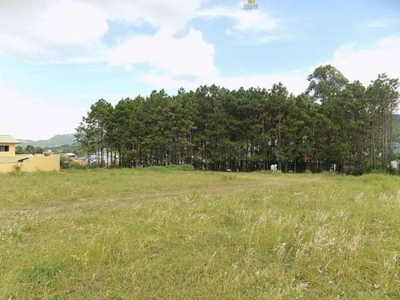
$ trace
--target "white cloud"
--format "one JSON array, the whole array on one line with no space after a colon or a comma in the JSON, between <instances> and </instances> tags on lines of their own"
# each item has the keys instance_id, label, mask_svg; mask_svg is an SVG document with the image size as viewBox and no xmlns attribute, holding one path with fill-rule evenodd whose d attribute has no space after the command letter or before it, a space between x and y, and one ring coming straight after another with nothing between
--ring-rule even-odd
<instances>
[{"instance_id":1,"label":"white cloud","mask_svg":"<svg viewBox=\"0 0 400 300\"><path fill-rule=\"evenodd\" d=\"M265 8L257 10L243 10L243 3L239 3L235 6L219 6L201 10L196 13L196 16L199 17L208 19L225 18L231 19L234 23L233 27L227 29L225 33L234 35L242 39L248 39L259 42L268 42L277 38L275 30L282 25L280 20L272 16Z\"/></svg>"},{"instance_id":2,"label":"white cloud","mask_svg":"<svg viewBox=\"0 0 400 300\"><path fill-rule=\"evenodd\" d=\"M395 18L391 17L387 17L382 19L377 19L364 23L359 26L359 28L363 30L368 29L387 28L394 26L399 23L399 20Z\"/></svg>"},{"instance_id":3,"label":"white cloud","mask_svg":"<svg viewBox=\"0 0 400 300\"><path fill-rule=\"evenodd\" d=\"M399 57L400 49L400 37L389 37L380 40L368 47L358 48L356 43L348 45L344 45L335 52L333 59L326 62L323 64L332 64L344 74L351 81L357 80L361 81L364 85L368 85L371 81L377 79L378 74L386 73L389 77L400 78L400 61Z\"/></svg>"},{"instance_id":4,"label":"white cloud","mask_svg":"<svg viewBox=\"0 0 400 300\"><path fill-rule=\"evenodd\" d=\"M80 62L93 61L93 55L98 61L104 46L100 42L108 30L108 21L116 21L134 24L149 24L156 28L163 26L168 26L176 32L184 27L204 0L196 0L192 1L178 0L171 2L166 2L162 0L135 1L121 0L112 1L98 0L37 0L33 1L14 0L1 2L0 35L0 53L28 60L45 62L76 61ZM75 56L79 56L76 60Z\"/></svg>"},{"instance_id":5,"label":"white cloud","mask_svg":"<svg viewBox=\"0 0 400 300\"><path fill-rule=\"evenodd\" d=\"M56 5L50 7L42 13L34 24L31 30L39 35L38 38L42 36L44 37L45 41L48 40L55 44L61 45L66 44L80 44L89 41L94 41L98 39L108 30L108 26L105 20L106 16L106 13L100 9L86 4L67 0L59 0Z\"/></svg>"},{"instance_id":6,"label":"white cloud","mask_svg":"<svg viewBox=\"0 0 400 300\"><path fill-rule=\"evenodd\" d=\"M280 82L287 88L289 92L296 95L305 91L308 85L307 79L308 72L300 71L294 71L292 72L269 74L263 74L246 76L232 77L223 77L217 76L198 79L192 82L188 82L180 79L165 75L151 74L144 77L144 81L155 88L159 89L163 88L172 94L182 87L186 90L194 90L201 85L210 85L215 84L235 91L241 87L247 89L251 87L268 89L272 88L273 84L277 84Z\"/></svg>"},{"instance_id":7,"label":"white cloud","mask_svg":"<svg viewBox=\"0 0 400 300\"><path fill-rule=\"evenodd\" d=\"M204 41L201 32L191 28L186 36L179 38L175 38L171 29L163 27L153 36L135 36L130 38L122 44L112 49L109 53L107 61L111 64L116 65L125 65L148 64L154 68L153 72L164 74L170 77L183 79L185 81L194 81L200 78L216 76L217 70L213 62L214 46Z\"/></svg>"},{"instance_id":8,"label":"white cloud","mask_svg":"<svg viewBox=\"0 0 400 300\"><path fill-rule=\"evenodd\" d=\"M182 0L167 1L161 0L131 1L132 0L117 0L113 1L105 0L80 0L80 1L93 4L106 10L108 14L108 19L115 21L121 21L132 24L139 25L146 22L156 28L167 26L176 30L178 30L185 26L192 17L196 10L199 9L202 3L207 2L207 0L190 0L192 1Z\"/></svg>"},{"instance_id":9,"label":"white cloud","mask_svg":"<svg viewBox=\"0 0 400 300\"><path fill-rule=\"evenodd\" d=\"M281 82L288 88L289 92L296 94L304 92L308 85L307 76L313 72L318 66L323 65L330 64L334 66L340 71L351 81L358 80L367 86L373 80L377 79L378 74L386 73L390 78L400 78L400 61L399 57L400 49L400 37L389 37L380 40L371 45L362 48L358 47L355 43L350 45L344 45L335 51L333 58L310 67L308 70L300 70L286 73L266 74L251 76L231 78L219 78L215 81L224 87L236 89L241 86L245 87L262 87L269 88L275 83Z\"/></svg>"},{"instance_id":10,"label":"white cloud","mask_svg":"<svg viewBox=\"0 0 400 300\"><path fill-rule=\"evenodd\" d=\"M7 99L2 102L2 122L0 134L9 134L20 139L34 139L32 140L48 139L57 134L72 133L88 110L89 109L78 106L73 106L65 103L66 101L59 100L57 101L31 97L15 89L8 88L4 82L0 86L0 99Z\"/></svg>"},{"instance_id":11,"label":"white cloud","mask_svg":"<svg viewBox=\"0 0 400 300\"><path fill-rule=\"evenodd\" d=\"M323 65L330 64L334 66L346 76L350 81L359 80L366 86L373 80L377 79L378 74L386 73L390 78L400 78L400 59L397 57L400 52L400 37L390 37L378 41L372 45L362 48L357 48L356 44L344 45L333 53L333 58L329 60L313 65L310 68L283 73L274 73L231 77L209 76L189 83L170 76L153 74L144 77L145 82L157 88L164 88L172 90L176 90L182 87L186 89L194 89L201 85L208 84L206 85L215 84L231 89L257 87L269 89L273 84L281 82L292 93L296 95L305 91L308 85L307 76L313 72L318 66Z\"/></svg>"},{"instance_id":12,"label":"white cloud","mask_svg":"<svg viewBox=\"0 0 400 300\"><path fill-rule=\"evenodd\" d=\"M60 0L54 1L40 0L33 2L26 3L26 1L17 0L2 4L2 17L0 20L0 51L8 55L15 56L25 59L30 60L48 61L55 60L64 55L86 50L91 50L108 29L106 18L106 14L103 10L87 4L69 0Z\"/></svg>"}]
</instances>

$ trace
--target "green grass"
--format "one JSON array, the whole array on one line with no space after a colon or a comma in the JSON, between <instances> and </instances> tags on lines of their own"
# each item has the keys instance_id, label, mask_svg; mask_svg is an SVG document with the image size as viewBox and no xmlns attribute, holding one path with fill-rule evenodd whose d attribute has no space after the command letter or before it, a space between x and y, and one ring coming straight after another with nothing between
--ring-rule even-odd
<instances>
[{"instance_id":1,"label":"green grass","mask_svg":"<svg viewBox=\"0 0 400 300\"><path fill-rule=\"evenodd\" d=\"M132 170L108 170L95 169L30 174L20 173L0 175L0 299L400 299L399 261L400 241L400 177L380 174L372 174L359 177L303 174L238 173L220 173L150 169Z\"/></svg>"}]
</instances>

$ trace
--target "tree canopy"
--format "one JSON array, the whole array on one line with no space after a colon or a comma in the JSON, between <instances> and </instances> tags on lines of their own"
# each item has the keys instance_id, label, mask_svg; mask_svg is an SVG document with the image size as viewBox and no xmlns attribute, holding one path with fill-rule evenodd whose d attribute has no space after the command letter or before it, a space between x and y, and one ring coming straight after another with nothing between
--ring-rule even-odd
<instances>
[{"instance_id":1,"label":"tree canopy","mask_svg":"<svg viewBox=\"0 0 400 300\"><path fill-rule=\"evenodd\" d=\"M309 85L304 93L293 95L281 83L275 84L269 89L254 88L231 90L214 85L198 87L195 91L179 90L176 96L168 96L164 90L154 91L148 96L122 99L114 106L103 99L97 100L77 128L76 139L88 155L96 153L100 165L117 165L123 167L142 167L172 164L192 164L195 168L213 170L233 170L248 171L268 169L271 164L278 164L279 169L285 172L310 170L315 172L348 166L358 170L369 168L388 168L393 155L393 144L398 141L397 128L394 115L398 109L399 95L399 80L389 78L383 73L366 88L359 81L351 82L332 65L320 66L308 77Z\"/></svg>"}]
</instances>

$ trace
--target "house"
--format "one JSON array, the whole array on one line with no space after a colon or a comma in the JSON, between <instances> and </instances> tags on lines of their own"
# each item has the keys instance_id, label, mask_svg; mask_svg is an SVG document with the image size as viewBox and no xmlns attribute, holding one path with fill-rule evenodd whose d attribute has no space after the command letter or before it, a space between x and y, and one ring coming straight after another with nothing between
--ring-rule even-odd
<instances>
[{"instance_id":1,"label":"house","mask_svg":"<svg viewBox=\"0 0 400 300\"><path fill-rule=\"evenodd\" d=\"M0 157L6 157L15 155L15 146L20 142L8 135L0 135Z\"/></svg>"},{"instance_id":2,"label":"house","mask_svg":"<svg viewBox=\"0 0 400 300\"><path fill-rule=\"evenodd\" d=\"M0 173L6 173L18 170L29 172L40 171L60 171L60 158L58 154L52 154L46 156L42 154L16 154L16 145L21 143L10 135L0 135Z\"/></svg>"}]
</instances>

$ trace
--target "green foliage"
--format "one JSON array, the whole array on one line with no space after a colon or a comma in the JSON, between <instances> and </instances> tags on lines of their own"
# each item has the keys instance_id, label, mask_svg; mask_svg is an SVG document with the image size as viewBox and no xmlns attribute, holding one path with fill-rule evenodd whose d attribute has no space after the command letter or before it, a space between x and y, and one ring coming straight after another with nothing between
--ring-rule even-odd
<instances>
[{"instance_id":1,"label":"green foliage","mask_svg":"<svg viewBox=\"0 0 400 300\"><path fill-rule=\"evenodd\" d=\"M18 154L25 154L25 150L20 146L16 146L15 153Z\"/></svg>"},{"instance_id":2,"label":"green foliage","mask_svg":"<svg viewBox=\"0 0 400 300\"><path fill-rule=\"evenodd\" d=\"M57 274L61 273L62 269L63 268L57 267L52 267L47 261L40 263L32 268L26 270L22 273L21 278L21 282L35 285L39 284L50 285L54 280L57 275Z\"/></svg>"},{"instance_id":3,"label":"green foliage","mask_svg":"<svg viewBox=\"0 0 400 300\"><path fill-rule=\"evenodd\" d=\"M302 172L307 168L315 172L331 169L334 164L340 169L346 165L359 172L365 168L382 168L388 172L394 144L399 141L394 115L398 107L399 91L399 81L381 74L366 88L358 81L350 82L341 72L331 65L317 67L308 77L309 85L305 93L295 96L281 83L275 84L269 90L256 88L230 90L215 85L199 87L194 91L179 90L176 96L168 96L164 90L154 91L148 96L122 99L114 106L102 99L95 103L79 125L75 137L85 155L95 154L101 167L110 166L117 162L119 166L128 168L187 164L203 170L224 171L228 169L243 171L268 170L271 164L277 164L282 172Z\"/></svg>"},{"instance_id":4,"label":"green foliage","mask_svg":"<svg viewBox=\"0 0 400 300\"><path fill-rule=\"evenodd\" d=\"M32 145L27 145L25 149L26 154L27 153L34 154L35 152L35 147L31 146Z\"/></svg>"},{"instance_id":5,"label":"green foliage","mask_svg":"<svg viewBox=\"0 0 400 300\"><path fill-rule=\"evenodd\" d=\"M60 168L63 169L68 169L70 167L71 159L67 157L63 156L60 156Z\"/></svg>"},{"instance_id":6,"label":"green foliage","mask_svg":"<svg viewBox=\"0 0 400 300\"><path fill-rule=\"evenodd\" d=\"M380 168L374 168L368 167L361 170L356 174L354 175L371 174L385 174L398 175L398 171L396 168L390 167L385 170L386 169Z\"/></svg>"},{"instance_id":7,"label":"green foliage","mask_svg":"<svg viewBox=\"0 0 400 300\"><path fill-rule=\"evenodd\" d=\"M35 146L34 153L38 154L42 154L44 151L42 147L37 146L36 148Z\"/></svg>"},{"instance_id":8,"label":"green foliage","mask_svg":"<svg viewBox=\"0 0 400 300\"><path fill-rule=\"evenodd\" d=\"M16 146L16 154L42 154L44 150L43 149L43 148L38 146L36 147L29 145L28 145L24 148L20 146Z\"/></svg>"},{"instance_id":9,"label":"green foliage","mask_svg":"<svg viewBox=\"0 0 400 300\"><path fill-rule=\"evenodd\" d=\"M147 169L155 171L164 171L168 172L172 170L179 171L193 171L195 170L193 166L192 165L184 164L182 165L175 165L157 166L152 166L147 168Z\"/></svg>"}]
</instances>

